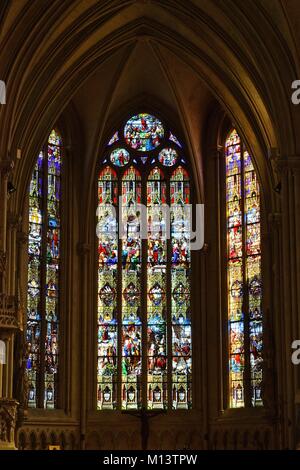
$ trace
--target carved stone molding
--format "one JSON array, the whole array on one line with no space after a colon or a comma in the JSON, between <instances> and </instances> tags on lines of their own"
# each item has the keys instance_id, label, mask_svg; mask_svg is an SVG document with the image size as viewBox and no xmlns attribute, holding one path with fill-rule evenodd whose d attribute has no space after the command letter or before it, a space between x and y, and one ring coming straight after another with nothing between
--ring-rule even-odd
<instances>
[{"instance_id":1,"label":"carved stone molding","mask_svg":"<svg viewBox=\"0 0 300 470\"><path fill-rule=\"evenodd\" d=\"M217 147L214 147L210 148L208 152L214 159L218 160L223 157L222 156L224 151L224 147L220 145L217 145Z\"/></svg>"},{"instance_id":2,"label":"carved stone molding","mask_svg":"<svg viewBox=\"0 0 300 470\"><path fill-rule=\"evenodd\" d=\"M61 450L79 450L79 433L77 428L66 424L58 427L54 425L39 425L37 430L37 425L24 425L18 430L17 437L17 446L19 450L48 450L49 445L58 445Z\"/></svg>"},{"instance_id":3,"label":"carved stone molding","mask_svg":"<svg viewBox=\"0 0 300 470\"><path fill-rule=\"evenodd\" d=\"M22 219L20 215L19 214L15 214L9 211L7 221L9 228L14 229L18 229L21 223Z\"/></svg>"},{"instance_id":4,"label":"carved stone molding","mask_svg":"<svg viewBox=\"0 0 300 470\"><path fill-rule=\"evenodd\" d=\"M5 252L2 250L0 250L0 274L3 274L5 272L6 268L6 252Z\"/></svg>"},{"instance_id":5,"label":"carved stone molding","mask_svg":"<svg viewBox=\"0 0 300 470\"><path fill-rule=\"evenodd\" d=\"M204 243L202 248L201 250L201 254L208 254L210 252L210 248L211 248L209 243Z\"/></svg>"},{"instance_id":6,"label":"carved stone molding","mask_svg":"<svg viewBox=\"0 0 300 470\"><path fill-rule=\"evenodd\" d=\"M7 295L2 293L0 296L0 328L19 328L18 313L16 307L15 300L15 296Z\"/></svg>"},{"instance_id":7,"label":"carved stone molding","mask_svg":"<svg viewBox=\"0 0 300 470\"><path fill-rule=\"evenodd\" d=\"M0 162L0 175L5 178L7 178L10 174L12 171L14 167L14 162L10 160L4 160Z\"/></svg>"},{"instance_id":8,"label":"carved stone molding","mask_svg":"<svg viewBox=\"0 0 300 470\"><path fill-rule=\"evenodd\" d=\"M282 221L282 214L280 213L269 213L268 216L268 221L270 225L270 228L274 230L274 229L278 229L281 225Z\"/></svg>"},{"instance_id":9,"label":"carved stone molding","mask_svg":"<svg viewBox=\"0 0 300 470\"><path fill-rule=\"evenodd\" d=\"M18 231L17 234L17 243L20 245L26 245L28 242L28 234L24 233L26 232Z\"/></svg>"},{"instance_id":10,"label":"carved stone molding","mask_svg":"<svg viewBox=\"0 0 300 470\"><path fill-rule=\"evenodd\" d=\"M79 256L83 256L87 255L90 251L90 245L86 243L80 242L77 245L77 252Z\"/></svg>"},{"instance_id":11,"label":"carved stone molding","mask_svg":"<svg viewBox=\"0 0 300 470\"><path fill-rule=\"evenodd\" d=\"M300 155L295 155L283 157L276 155L271 154L271 161L273 162L275 170L278 175L285 173L289 170L294 171L299 171L300 169Z\"/></svg>"},{"instance_id":12,"label":"carved stone molding","mask_svg":"<svg viewBox=\"0 0 300 470\"><path fill-rule=\"evenodd\" d=\"M0 450L15 450L15 434L16 418L16 414L18 403L16 400L13 400L4 398L0 398Z\"/></svg>"}]
</instances>

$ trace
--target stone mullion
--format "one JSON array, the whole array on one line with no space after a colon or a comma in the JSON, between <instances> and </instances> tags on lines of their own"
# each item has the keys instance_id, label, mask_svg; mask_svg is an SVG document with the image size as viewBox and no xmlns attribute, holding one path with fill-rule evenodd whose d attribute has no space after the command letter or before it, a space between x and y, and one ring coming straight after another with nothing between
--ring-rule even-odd
<instances>
[{"instance_id":1,"label":"stone mullion","mask_svg":"<svg viewBox=\"0 0 300 470\"><path fill-rule=\"evenodd\" d=\"M80 338L81 360L79 373L80 377L79 395L80 399L80 441L79 445L81 450L85 450L87 410L88 406L87 391L87 381L88 359L89 356L88 351L88 341L87 337L88 331L88 309L90 298L90 281L89 277L90 273L89 265L89 258L91 255L91 246L87 243L83 242L79 242L77 246L77 253L79 257L81 269L79 277L79 284L81 287L81 296L80 309L82 313L80 325Z\"/></svg>"},{"instance_id":2,"label":"stone mullion","mask_svg":"<svg viewBox=\"0 0 300 470\"><path fill-rule=\"evenodd\" d=\"M122 409L122 395L123 391L122 372L122 326L122 316L123 280L122 255L123 234L121 237L123 229L122 221L123 213L123 206L122 183L121 177L119 176L117 181L118 189L118 199L116 211L117 211L117 218L118 222L117 233L118 237L117 241L118 251L117 278L116 280L117 294L117 356L116 360L117 364L117 379L116 383L117 391L117 409Z\"/></svg>"},{"instance_id":3,"label":"stone mullion","mask_svg":"<svg viewBox=\"0 0 300 470\"><path fill-rule=\"evenodd\" d=\"M167 347L166 351L167 361L167 409L172 411L173 402L172 398L173 386L173 381L172 360L173 362L172 339L172 243L171 234L172 230L171 223L171 197L170 192L171 188L170 177L168 177L166 181L166 201L170 216L166 213L165 225L166 229L166 290L167 294L166 317L166 337Z\"/></svg>"}]
</instances>

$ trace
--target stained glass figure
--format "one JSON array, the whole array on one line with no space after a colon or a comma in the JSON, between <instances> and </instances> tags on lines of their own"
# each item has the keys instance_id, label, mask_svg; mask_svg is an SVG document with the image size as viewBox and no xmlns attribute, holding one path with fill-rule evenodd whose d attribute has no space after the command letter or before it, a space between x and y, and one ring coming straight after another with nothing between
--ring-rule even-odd
<instances>
[{"instance_id":1,"label":"stained glass figure","mask_svg":"<svg viewBox=\"0 0 300 470\"><path fill-rule=\"evenodd\" d=\"M225 147L226 173L226 203L227 225L227 276L228 298L229 342L229 382L230 396L229 405L234 408L252 405L257 406L262 405L261 385L262 381L262 308L261 269L260 208L259 185L251 157L245 149L236 130L233 130L227 138ZM246 388L246 383L251 384L251 391ZM247 288L247 296L244 295Z\"/></svg>"},{"instance_id":2,"label":"stained glass figure","mask_svg":"<svg viewBox=\"0 0 300 470\"><path fill-rule=\"evenodd\" d=\"M175 149L171 148L165 148L161 150L158 156L159 161L162 165L167 166L172 166L176 163L178 156L178 155Z\"/></svg>"},{"instance_id":3,"label":"stained glass figure","mask_svg":"<svg viewBox=\"0 0 300 470\"><path fill-rule=\"evenodd\" d=\"M130 118L126 124L124 130L124 135L126 142L131 148L140 152L144 152L153 150L160 145L161 141L164 136L164 129L162 123L155 117L149 114L141 113Z\"/></svg>"},{"instance_id":4,"label":"stained glass figure","mask_svg":"<svg viewBox=\"0 0 300 470\"><path fill-rule=\"evenodd\" d=\"M28 280L27 303L27 339L28 349L27 374L29 386L28 393L28 407L41 407L52 409L57 405L58 383L59 327L59 294L60 260L60 244L61 224L60 220L61 206L61 184L62 144L60 135L56 130L52 130L48 140L48 145L39 155L31 179L29 191L29 227L28 250ZM41 388L38 384L43 384Z\"/></svg>"},{"instance_id":5,"label":"stained glass figure","mask_svg":"<svg viewBox=\"0 0 300 470\"><path fill-rule=\"evenodd\" d=\"M147 114L136 114L114 136L120 137L120 132L124 132L125 144L106 151L98 181L97 233L98 237L98 355L97 378L97 410L109 409L138 410L146 406L149 410L188 409L192 407L192 342L190 296L190 274L189 219L184 209L191 202L189 176L184 164L179 167L181 145L174 135L154 116ZM141 227L146 227L146 237L142 238ZM147 207L146 215L141 212L141 204ZM171 179L168 167L174 167ZM160 164L167 168L161 169Z\"/></svg>"},{"instance_id":6,"label":"stained glass figure","mask_svg":"<svg viewBox=\"0 0 300 470\"><path fill-rule=\"evenodd\" d=\"M117 166L122 167L126 165L129 162L130 158L128 151L122 148L118 148L114 150L113 150L110 156L110 159L113 164Z\"/></svg>"}]
</instances>

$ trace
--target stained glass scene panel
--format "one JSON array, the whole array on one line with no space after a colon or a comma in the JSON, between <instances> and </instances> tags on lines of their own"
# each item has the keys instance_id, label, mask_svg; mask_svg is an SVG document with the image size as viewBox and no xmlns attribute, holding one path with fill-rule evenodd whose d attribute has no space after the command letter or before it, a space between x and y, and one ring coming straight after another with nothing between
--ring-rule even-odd
<instances>
[{"instance_id":1,"label":"stained glass scene panel","mask_svg":"<svg viewBox=\"0 0 300 470\"><path fill-rule=\"evenodd\" d=\"M110 156L110 159L112 163L116 166L122 167L126 165L129 162L130 156L128 151L122 148L118 148L114 150L113 150Z\"/></svg>"},{"instance_id":2,"label":"stained glass scene panel","mask_svg":"<svg viewBox=\"0 0 300 470\"><path fill-rule=\"evenodd\" d=\"M141 405L141 381L142 335L141 312L141 248L140 225L140 211L139 204L141 204L141 179L138 171L131 167L124 173L122 181L122 252L121 256L122 262L122 389L121 396L123 409L138 409Z\"/></svg>"},{"instance_id":3,"label":"stained glass scene panel","mask_svg":"<svg viewBox=\"0 0 300 470\"><path fill-rule=\"evenodd\" d=\"M175 149L171 148L165 148L161 150L158 156L158 159L161 164L165 166L172 166L176 163L178 156L178 155Z\"/></svg>"},{"instance_id":4,"label":"stained glass scene panel","mask_svg":"<svg viewBox=\"0 0 300 470\"><path fill-rule=\"evenodd\" d=\"M167 407L167 350L166 327L166 294L167 290L166 281L166 256L167 252L166 237L166 226L165 213L162 205L166 203L166 184L162 173L158 168L154 168L149 175L147 185L148 251L147 276L147 331L148 353L148 409L162 409Z\"/></svg>"},{"instance_id":5,"label":"stained glass scene panel","mask_svg":"<svg viewBox=\"0 0 300 470\"><path fill-rule=\"evenodd\" d=\"M27 323L26 338L28 346L28 357L26 366L28 381L28 407L37 407L37 393L38 373L40 366L41 325L41 274L42 228L43 217L42 206L43 180L43 153L41 152L34 168L30 184L29 193L29 224L28 247L28 279L27 302Z\"/></svg>"},{"instance_id":6,"label":"stained glass scene panel","mask_svg":"<svg viewBox=\"0 0 300 470\"><path fill-rule=\"evenodd\" d=\"M243 256L244 252L243 241L243 230L242 197L241 189L242 183L241 168L241 144L239 136L235 130L233 130L226 141L225 155L226 167L226 208L227 230L227 275L228 297L229 343L229 373L230 407L244 407L244 315L242 310L243 302Z\"/></svg>"},{"instance_id":7,"label":"stained glass scene panel","mask_svg":"<svg viewBox=\"0 0 300 470\"><path fill-rule=\"evenodd\" d=\"M48 144L48 180L47 203L47 217L48 221L46 251L46 300L45 313L46 327L45 350L45 386L44 407L51 409L55 407L57 400L58 357L59 353L58 345L59 323L58 307L59 299L59 282L60 260L60 245L61 225L60 218L61 196L61 147L57 145ZM53 130L50 136L51 142L56 142L60 143L60 136Z\"/></svg>"},{"instance_id":8,"label":"stained glass scene panel","mask_svg":"<svg viewBox=\"0 0 300 470\"><path fill-rule=\"evenodd\" d=\"M98 321L97 340L98 349L97 376L97 409L102 410L111 410L117 408L117 364L118 342L117 337L118 333L117 310L117 277L118 243L117 206L118 184L116 174L110 167L105 167L99 175L98 180L97 232L98 242L98 308L97 317Z\"/></svg>"},{"instance_id":9,"label":"stained glass scene panel","mask_svg":"<svg viewBox=\"0 0 300 470\"><path fill-rule=\"evenodd\" d=\"M160 145L165 133L162 123L155 117L149 114L141 113L130 118L126 124L124 130L124 136L127 144L133 149L142 152L150 151L153 150Z\"/></svg>"},{"instance_id":10,"label":"stained glass scene panel","mask_svg":"<svg viewBox=\"0 0 300 470\"><path fill-rule=\"evenodd\" d=\"M189 244L190 226L190 215L185 206L190 203L190 187L188 175L185 169L178 167L173 173L170 184L171 212L171 293L172 340L172 405L173 409L189 409L192 405L192 385L191 381L192 373L192 350L191 327L190 302L190 248Z\"/></svg>"}]
</instances>

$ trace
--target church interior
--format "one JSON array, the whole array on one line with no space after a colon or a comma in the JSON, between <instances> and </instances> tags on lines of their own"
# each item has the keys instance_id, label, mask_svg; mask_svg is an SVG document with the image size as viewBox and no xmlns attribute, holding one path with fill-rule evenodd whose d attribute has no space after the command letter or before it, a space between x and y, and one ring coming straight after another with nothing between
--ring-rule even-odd
<instances>
[{"instance_id":1,"label":"church interior","mask_svg":"<svg viewBox=\"0 0 300 470\"><path fill-rule=\"evenodd\" d=\"M300 448L300 317L300 109L296 81L300 79L300 3L296 0L60 0L1 0L0 5L0 78L2 85L0 112L0 450L279 450ZM145 219L146 237L139 236ZM190 235L192 225L197 241Z\"/></svg>"}]
</instances>

